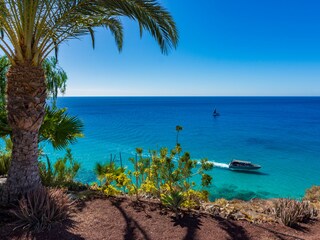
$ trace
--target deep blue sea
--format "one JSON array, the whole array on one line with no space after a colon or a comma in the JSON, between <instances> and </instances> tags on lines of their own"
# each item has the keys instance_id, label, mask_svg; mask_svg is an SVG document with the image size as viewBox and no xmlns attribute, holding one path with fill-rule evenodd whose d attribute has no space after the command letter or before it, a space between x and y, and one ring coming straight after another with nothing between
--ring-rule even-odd
<instances>
[{"instance_id":1,"label":"deep blue sea","mask_svg":"<svg viewBox=\"0 0 320 240\"><path fill-rule=\"evenodd\" d=\"M320 97L60 97L58 101L58 107L67 107L69 113L78 117L85 123L84 137L71 147L76 160L81 163L82 168L78 178L84 182L91 182L96 180L92 170L96 162L108 161L111 155L122 153L122 159L129 164L127 158L134 156L136 146L144 148L146 153L151 149L158 149L165 146L173 149L176 139L176 125L181 125L184 129L180 132L179 140L184 151L188 151L193 159L207 158L215 163L215 167L210 173L213 177L213 186L209 188L211 198L231 198L250 199L256 197L264 198L283 197L301 198L304 194L305 189L320 183ZM225 166L233 159L248 160L263 166L259 172L250 174L231 171ZM45 150L52 159L63 153L53 152L50 147L46 145ZM221 116L214 118L212 114L214 107L220 112Z\"/></svg>"}]
</instances>

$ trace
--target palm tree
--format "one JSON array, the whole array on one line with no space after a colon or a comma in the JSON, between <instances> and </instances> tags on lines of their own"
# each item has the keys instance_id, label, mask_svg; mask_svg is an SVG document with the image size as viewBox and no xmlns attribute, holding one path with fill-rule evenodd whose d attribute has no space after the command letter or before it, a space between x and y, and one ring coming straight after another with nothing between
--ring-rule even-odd
<instances>
[{"instance_id":1,"label":"palm tree","mask_svg":"<svg viewBox=\"0 0 320 240\"><path fill-rule=\"evenodd\" d=\"M176 128L177 133L176 138L176 144L178 147L179 143L178 139L179 135L179 132L183 130L183 127L179 125L177 125Z\"/></svg>"},{"instance_id":2,"label":"palm tree","mask_svg":"<svg viewBox=\"0 0 320 240\"><path fill-rule=\"evenodd\" d=\"M44 141L51 143L54 148L57 149L65 148L70 144L76 142L77 138L82 136L83 128L83 124L79 118L68 115L65 108L59 109L56 106L56 101L58 92L64 93L66 87L67 75L65 71L59 66L55 57L51 57L46 59L45 59L42 65L45 72L47 89L47 94L50 98L52 102L52 107L46 107L44 120L40 128L39 142ZM7 81L6 76L10 63L6 56L1 56L0 59L0 137L4 138L12 134L12 130L9 125L7 118L5 92Z\"/></svg>"},{"instance_id":3,"label":"palm tree","mask_svg":"<svg viewBox=\"0 0 320 240\"><path fill-rule=\"evenodd\" d=\"M45 74L48 87L47 88L48 96L50 96L54 106L52 107L47 106L46 108L44 120L39 131L39 142L47 142L51 144L54 149L58 149L67 148L69 144L72 144L76 142L78 137L83 136L83 124L81 120L75 117L68 115L65 108L59 109L55 108L55 104L58 92L64 92L67 79L67 76L64 70L58 66L55 58L51 57L43 62L43 67L45 70ZM7 163L11 162L12 143L10 138L7 137L12 135L12 130L9 125L7 119L7 113L5 109L6 104L5 97L5 90L7 83L6 74L10 64L6 56L2 56L0 59L0 137L4 139L6 148L6 151L0 152L0 174L7 174L8 168Z\"/></svg>"},{"instance_id":4,"label":"palm tree","mask_svg":"<svg viewBox=\"0 0 320 240\"><path fill-rule=\"evenodd\" d=\"M87 34L91 35L94 47L94 27L104 27L109 29L115 38L118 49L121 50L123 42L123 29L121 21L121 17L125 16L138 22L140 29L140 36L145 29L156 39L163 53L167 53L169 49L177 46L178 38L175 24L170 14L155 0L33 0L9 0L0 2L0 47L11 63L7 76L8 81L7 90L7 101L8 121L12 129L13 148L12 153L12 160L2 200L11 201L17 199L18 195L34 189L41 186L37 161L38 155L38 134L45 112L46 89L44 69L42 67L42 63L51 52L57 51L60 44L71 39Z\"/></svg>"}]
</instances>

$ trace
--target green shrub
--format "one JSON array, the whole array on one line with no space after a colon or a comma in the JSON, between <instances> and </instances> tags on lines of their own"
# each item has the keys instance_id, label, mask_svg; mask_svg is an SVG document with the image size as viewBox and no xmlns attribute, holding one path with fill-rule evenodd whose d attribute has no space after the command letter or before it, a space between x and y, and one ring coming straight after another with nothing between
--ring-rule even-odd
<instances>
[{"instance_id":1,"label":"green shrub","mask_svg":"<svg viewBox=\"0 0 320 240\"><path fill-rule=\"evenodd\" d=\"M300 222L306 222L310 220L316 214L315 210L311 207L309 203L305 201L304 202L300 202L295 200L289 199L278 199L274 202L274 206L276 217L278 217L284 225L291 227L295 225Z\"/></svg>"},{"instance_id":2,"label":"green shrub","mask_svg":"<svg viewBox=\"0 0 320 240\"><path fill-rule=\"evenodd\" d=\"M305 194L304 199L305 200L312 202L316 202L320 201L320 186L312 186L311 188L307 189Z\"/></svg>"},{"instance_id":3,"label":"green shrub","mask_svg":"<svg viewBox=\"0 0 320 240\"><path fill-rule=\"evenodd\" d=\"M75 182L75 178L80 168L80 164L74 160L70 149L66 149L66 155L62 158L60 158L54 163L53 168L50 159L46 155L46 163L41 161L39 163L39 167L40 175L42 182L44 186L55 187L74 187L80 184Z\"/></svg>"},{"instance_id":4,"label":"green shrub","mask_svg":"<svg viewBox=\"0 0 320 240\"><path fill-rule=\"evenodd\" d=\"M97 163L94 170L97 177L99 181L99 184L95 183L94 189L102 191L105 195L110 196L120 195L123 192L129 191L128 190L130 186L130 180L125 172L125 168L116 166L117 165L113 162L109 162L111 163L107 163L103 164Z\"/></svg>"},{"instance_id":5,"label":"green shrub","mask_svg":"<svg viewBox=\"0 0 320 240\"><path fill-rule=\"evenodd\" d=\"M8 173L11 161L11 154L9 155L5 153L0 152L0 175L7 175Z\"/></svg>"},{"instance_id":6,"label":"green shrub","mask_svg":"<svg viewBox=\"0 0 320 240\"><path fill-rule=\"evenodd\" d=\"M213 169L213 164L206 159L200 161L192 160L190 154L186 152L182 153L181 145L178 150L177 147L170 151L166 148L162 148L158 151L150 151L147 157L143 155L143 149L136 147L136 157L129 159L133 166L133 171L128 171L121 167L117 167L111 157L110 163L102 164L96 163L95 172L100 184L95 184L94 189L103 191L106 195L119 194L119 191L133 195L138 199L141 194L145 196L163 199L165 195L167 198L176 197L181 193L183 197L183 207L192 208L196 208L204 201L208 201L208 192L203 189L212 183L212 177L204 172ZM196 190L196 184L190 180L197 175L201 176L201 188Z\"/></svg>"},{"instance_id":7,"label":"green shrub","mask_svg":"<svg viewBox=\"0 0 320 240\"><path fill-rule=\"evenodd\" d=\"M51 225L62 221L70 217L70 213L72 205L70 198L60 189L49 189L42 187L34 191L27 193L19 202L18 208L12 211L12 212L18 220L17 221L17 228L21 228L30 230L38 232L46 229L50 229Z\"/></svg>"},{"instance_id":8,"label":"green shrub","mask_svg":"<svg viewBox=\"0 0 320 240\"><path fill-rule=\"evenodd\" d=\"M173 191L163 194L161 194L161 203L166 206L172 209L175 213L175 217L177 218L179 209L185 201L185 198L182 192L177 191L173 190Z\"/></svg>"},{"instance_id":9,"label":"green shrub","mask_svg":"<svg viewBox=\"0 0 320 240\"><path fill-rule=\"evenodd\" d=\"M185 199L184 203L181 206L189 209L196 208L200 206L202 202L207 202L209 194L208 191L202 190L202 191L190 189L187 191L183 192L183 195Z\"/></svg>"},{"instance_id":10,"label":"green shrub","mask_svg":"<svg viewBox=\"0 0 320 240\"><path fill-rule=\"evenodd\" d=\"M2 150L1 148L0 153L0 175L7 175L8 173L11 161L12 143L10 139L11 138L3 138L3 139L5 143L5 149Z\"/></svg>"}]
</instances>

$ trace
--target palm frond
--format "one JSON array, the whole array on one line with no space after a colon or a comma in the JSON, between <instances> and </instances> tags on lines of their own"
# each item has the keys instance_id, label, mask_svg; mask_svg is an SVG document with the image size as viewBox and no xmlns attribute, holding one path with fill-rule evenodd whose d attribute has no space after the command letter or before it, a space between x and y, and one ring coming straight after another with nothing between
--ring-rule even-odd
<instances>
[{"instance_id":1,"label":"palm frond","mask_svg":"<svg viewBox=\"0 0 320 240\"><path fill-rule=\"evenodd\" d=\"M5 1L0 1L0 47L6 54L13 65L18 63L31 62L35 65L39 66L52 51L56 51L61 43L72 39L79 38L84 35L90 34L92 38L92 42L94 47L94 28L104 26L111 31L116 41L118 49L121 50L123 42L123 29L120 21L121 17L127 17L138 22L140 30L140 34L142 37L142 30L148 30L158 43L163 53L168 53L169 49L177 47L178 35L175 23L170 13L159 4L157 0L58 0L26 1L9 0Z\"/></svg>"},{"instance_id":2,"label":"palm frond","mask_svg":"<svg viewBox=\"0 0 320 240\"><path fill-rule=\"evenodd\" d=\"M55 102L59 92L63 94L64 94L66 89L67 75L65 71L58 65L58 62L56 57L50 57L46 59L45 59L42 65L45 72L47 87L47 91L50 98L51 96Z\"/></svg>"},{"instance_id":3,"label":"palm frond","mask_svg":"<svg viewBox=\"0 0 320 240\"><path fill-rule=\"evenodd\" d=\"M0 105L5 105L5 100L6 82L6 74L10 65L8 58L5 56L1 56L0 59Z\"/></svg>"},{"instance_id":4,"label":"palm frond","mask_svg":"<svg viewBox=\"0 0 320 240\"><path fill-rule=\"evenodd\" d=\"M66 147L70 144L72 144L76 142L78 138L83 136L83 124L81 120L76 117L70 116L66 113L66 109L50 109L48 106L46 109L46 114L42 125L39 132L40 134L40 141L46 141L50 142L55 149L61 149Z\"/></svg>"}]
</instances>

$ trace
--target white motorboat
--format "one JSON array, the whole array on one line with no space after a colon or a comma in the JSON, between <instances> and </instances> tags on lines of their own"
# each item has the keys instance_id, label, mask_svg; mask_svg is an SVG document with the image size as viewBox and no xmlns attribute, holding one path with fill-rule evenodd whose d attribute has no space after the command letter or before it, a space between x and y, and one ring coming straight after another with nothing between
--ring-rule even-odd
<instances>
[{"instance_id":1,"label":"white motorboat","mask_svg":"<svg viewBox=\"0 0 320 240\"><path fill-rule=\"evenodd\" d=\"M231 161L229 165L229 169L233 170L244 171L252 171L260 169L261 167L260 165L254 164L248 161L238 160L235 159Z\"/></svg>"}]
</instances>

